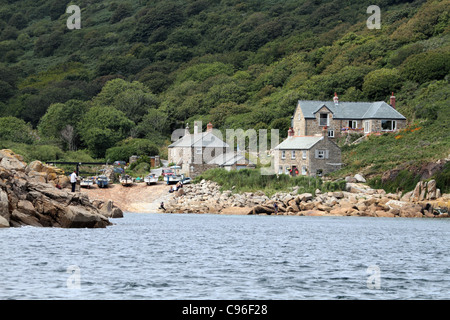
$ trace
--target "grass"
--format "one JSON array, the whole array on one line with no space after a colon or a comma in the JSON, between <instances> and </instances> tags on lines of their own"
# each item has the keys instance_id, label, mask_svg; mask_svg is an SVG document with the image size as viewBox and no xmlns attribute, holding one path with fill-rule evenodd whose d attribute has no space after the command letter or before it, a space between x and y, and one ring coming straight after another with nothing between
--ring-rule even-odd
<instances>
[{"instance_id":1,"label":"grass","mask_svg":"<svg viewBox=\"0 0 450 320\"><path fill-rule=\"evenodd\" d=\"M292 192L292 187L298 187L298 193L311 193L315 196L315 190L319 189L323 192L345 190L345 181L331 182L325 182L319 178L301 176L293 177L286 175L261 175L259 170L245 169L237 171L228 171L224 169L210 169L194 179L194 183L198 183L203 179L213 181L219 184L222 190L232 190L237 193L263 191L268 197L278 192Z\"/></svg>"}]
</instances>

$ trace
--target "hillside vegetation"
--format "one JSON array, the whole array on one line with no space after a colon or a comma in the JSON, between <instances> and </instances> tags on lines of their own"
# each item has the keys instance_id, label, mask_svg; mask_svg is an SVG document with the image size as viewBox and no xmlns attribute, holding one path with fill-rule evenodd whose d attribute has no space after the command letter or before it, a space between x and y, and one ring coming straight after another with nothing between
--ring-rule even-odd
<instances>
[{"instance_id":1,"label":"hillside vegetation","mask_svg":"<svg viewBox=\"0 0 450 320\"><path fill-rule=\"evenodd\" d=\"M450 90L448 85L450 65L450 2L442 0L383 0L376 3L381 9L381 29L367 29L367 8L373 1L303 0L184 0L122 1L0 0L0 138L2 146L23 153L27 161L35 159L48 160L83 158L122 160L133 154L165 155L172 130L201 119L205 128L209 121L222 130L228 128L279 129L285 138L298 99L330 100L336 91L341 101L387 101L393 90L397 98L397 109L408 117L409 131L373 138L356 146L344 147L343 154L347 166L335 176L361 171L376 179L385 171L406 163L413 166L447 157L450 152ZM70 3L81 7L81 30L69 30L66 25L69 15L65 10Z\"/></svg>"}]
</instances>

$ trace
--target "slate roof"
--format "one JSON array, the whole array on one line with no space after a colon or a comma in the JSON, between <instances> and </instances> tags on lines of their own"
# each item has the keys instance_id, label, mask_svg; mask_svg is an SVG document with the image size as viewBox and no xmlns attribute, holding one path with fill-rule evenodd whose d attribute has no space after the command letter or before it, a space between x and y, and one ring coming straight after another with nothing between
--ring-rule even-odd
<instances>
[{"instance_id":1,"label":"slate roof","mask_svg":"<svg viewBox=\"0 0 450 320\"><path fill-rule=\"evenodd\" d=\"M275 150L307 150L311 148L316 144L323 139L323 136L292 136L294 137L289 137L281 143L276 147L275 146Z\"/></svg>"},{"instance_id":2,"label":"slate roof","mask_svg":"<svg viewBox=\"0 0 450 320\"><path fill-rule=\"evenodd\" d=\"M333 119L363 120L361 119L383 119L402 120L406 120L406 118L396 110L384 101L374 102L340 102L336 105L333 101L321 101L299 100L296 108L300 107L305 118L308 119L314 119L317 112L325 105L333 114Z\"/></svg>"},{"instance_id":3,"label":"slate roof","mask_svg":"<svg viewBox=\"0 0 450 320\"><path fill-rule=\"evenodd\" d=\"M244 155L235 154L234 152L230 152L228 153L222 154L214 158L210 161L209 160L208 164L215 164L221 166L231 166L237 163L252 163L244 157Z\"/></svg>"},{"instance_id":4,"label":"slate roof","mask_svg":"<svg viewBox=\"0 0 450 320\"><path fill-rule=\"evenodd\" d=\"M219 148L227 148L230 146L219 138L215 136L212 132L201 132L203 133L185 135L181 138L168 146L168 148L179 147L198 147Z\"/></svg>"}]
</instances>

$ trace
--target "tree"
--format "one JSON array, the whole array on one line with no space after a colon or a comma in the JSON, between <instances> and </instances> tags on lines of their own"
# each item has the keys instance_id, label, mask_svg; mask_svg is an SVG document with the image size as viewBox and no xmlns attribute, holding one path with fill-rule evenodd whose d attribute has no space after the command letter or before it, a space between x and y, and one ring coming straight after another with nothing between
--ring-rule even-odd
<instances>
[{"instance_id":1,"label":"tree","mask_svg":"<svg viewBox=\"0 0 450 320\"><path fill-rule=\"evenodd\" d=\"M32 130L31 126L21 119L14 117L2 117L0 120L0 140L4 140L9 141L21 143L32 143L35 139Z\"/></svg>"},{"instance_id":2,"label":"tree","mask_svg":"<svg viewBox=\"0 0 450 320\"><path fill-rule=\"evenodd\" d=\"M151 93L142 83L135 81L130 83L122 79L115 79L106 83L102 90L93 100L93 104L97 106L111 106L121 111L130 119L136 123L140 122L145 114L151 109L159 107L159 102L156 96Z\"/></svg>"},{"instance_id":3,"label":"tree","mask_svg":"<svg viewBox=\"0 0 450 320\"><path fill-rule=\"evenodd\" d=\"M371 72L365 76L363 86L363 91L369 99L376 100L384 100L389 93L396 90L400 88L401 84L401 79L400 72L396 69L381 68L383 69L378 69Z\"/></svg>"},{"instance_id":4,"label":"tree","mask_svg":"<svg viewBox=\"0 0 450 320\"><path fill-rule=\"evenodd\" d=\"M127 137L134 126L133 122L127 118L123 112L112 107L100 106L94 106L84 115L80 123L80 135L83 141L93 155L99 158L104 157L106 150L119 141Z\"/></svg>"},{"instance_id":5,"label":"tree","mask_svg":"<svg viewBox=\"0 0 450 320\"><path fill-rule=\"evenodd\" d=\"M61 139L68 144L69 150L76 150L80 142L78 138L79 136L79 123L85 113L87 112L88 108L87 103L79 100L70 100L65 103L57 103L50 106L45 114L41 119L38 125L38 130L41 135L50 138L54 138Z\"/></svg>"},{"instance_id":6,"label":"tree","mask_svg":"<svg viewBox=\"0 0 450 320\"><path fill-rule=\"evenodd\" d=\"M434 51L426 52L411 56L405 60L401 67L403 75L407 78L421 84L433 80L440 80L450 73L450 51Z\"/></svg>"}]
</instances>

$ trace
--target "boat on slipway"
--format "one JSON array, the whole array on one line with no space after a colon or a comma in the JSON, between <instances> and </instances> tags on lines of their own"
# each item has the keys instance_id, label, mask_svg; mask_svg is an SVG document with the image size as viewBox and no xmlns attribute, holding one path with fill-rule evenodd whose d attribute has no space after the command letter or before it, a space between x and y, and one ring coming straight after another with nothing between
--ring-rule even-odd
<instances>
[{"instance_id":1,"label":"boat on slipway","mask_svg":"<svg viewBox=\"0 0 450 320\"><path fill-rule=\"evenodd\" d=\"M144 182L148 185L156 184L158 180L158 176L157 178L156 174L151 174L147 175L144 179Z\"/></svg>"},{"instance_id":2,"label":"boat on slipway","mask_svg":"<svg viewBox=\"0 0 450 320\"><path fill-rule=\"evenodd\" d=\"M122 185L123 186L130 186L132 185L134 181L132 177L129 175L122 175L120 178L120 182Z\"/></svg>"},{"instance_id":3,"label":"boat on slipway","mask_svg":"<svg viewBox=\"0 0 450 320\"><path fill-rule=\"evenodd\" d=\"M85 178L81 179L80 183L80 187L87 188L89 188L94 185L94 179L91 177L87 177L89 178Z\"/></svg>"},{"instance_id":4,"label":"boat on slipway","mask_svg":"<svg viewBox=\"0 0 450 320\"><path fill-rule=\"evenodd\" d=\"M109 183L109 180L107 176L105 175L99 175L96 180L96 184L97 184L99 188L107 188Z\"/></svg>"}]
</instances>

